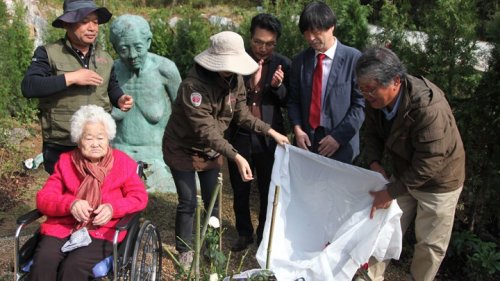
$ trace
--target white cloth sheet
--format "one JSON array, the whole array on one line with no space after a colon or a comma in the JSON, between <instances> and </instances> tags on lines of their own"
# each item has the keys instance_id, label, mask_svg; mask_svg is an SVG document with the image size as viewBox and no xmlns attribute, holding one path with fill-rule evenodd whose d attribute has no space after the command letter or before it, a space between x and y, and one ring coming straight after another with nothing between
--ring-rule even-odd
<instances>
[{"instance_id":1,"label":"white cloth sheet","mask_svg":"<svg viewBox=\"0 0 500 281\"><path fill-rule=\"evenodd\" d=\"M377 210L373 219L369 218L373 198L368 192L383 189L387 181L378 173L323 157L287 144L285 148L277 146L268 201L267 219L264 230L264 236L256 255L261 268L266 268L266 262L275 186L281 186L276 213L271 251L270 268L280 281L290 281L302 278L307 281L350 281L359 267L367 262L371 255L380 260L391 259L399 259L402 246L402 236L400 224L401 210L395 200L386 210Z\"/></svg>"}]
</instances>

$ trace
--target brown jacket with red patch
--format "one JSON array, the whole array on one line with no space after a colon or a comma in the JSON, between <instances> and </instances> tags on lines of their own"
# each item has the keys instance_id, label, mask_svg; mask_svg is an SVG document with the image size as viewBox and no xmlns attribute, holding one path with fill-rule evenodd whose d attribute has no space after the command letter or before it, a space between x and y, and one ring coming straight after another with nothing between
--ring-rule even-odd
<instances>
[{"instance_id":1,"label":"brown jacket with red patch","mask_svg":"<svg viewBox=\"0 0 500 281\"><path fill-rule=\"evenodd\" d=\"M224 133L232 120L238 125L248 130L261 134L265 134L269 131L270 126L252 115L249 111L246 102L246 91L242 75L234 75L226 79L222 78L218 73L209 71L196 64L190 71L179 87L178 94L173 106L172 113L166 127L163 138L163 156L167 165L178 170L204 170L219 166L223 163L221 157L215 157L214 153L219 153L231 160L235 158L238 153L224 137Z\"/></svg>"}]
</instances>

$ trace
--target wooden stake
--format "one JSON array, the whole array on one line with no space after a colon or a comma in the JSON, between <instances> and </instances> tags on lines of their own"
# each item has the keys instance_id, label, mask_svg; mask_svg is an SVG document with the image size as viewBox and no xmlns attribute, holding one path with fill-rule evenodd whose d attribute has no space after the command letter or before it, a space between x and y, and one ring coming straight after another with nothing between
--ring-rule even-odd
<instances>
[{"instance_id":1,"label":"wooden stake","mask_svg":"<svg viewBox=\"0 0 500 281\"><path fill-rule=\"evenodd\" d=\"M267 252L266 265L266 269L269 271L272 246L273 234L274 230L275 216L278 203L278 201L280 190L280 186L276 185L275 190L273 205L272 211L271 224L270 228L268 245Z\"/></svg>"},{"instance_id":2,"label":"wooden stake","mask_svg":"<svg viewBox=\"0 0 500 281\"><path fill-rule=\"evenodd\" d=\"M201 214L201 210L202 202L201 196L198 195L197 198L196 216L195 239L195 273L194 271L196 281L199 281L199 277L200 271L199 272L200 262L200 253L201 249L200 236Z\"/></svg>"}]
</instances>

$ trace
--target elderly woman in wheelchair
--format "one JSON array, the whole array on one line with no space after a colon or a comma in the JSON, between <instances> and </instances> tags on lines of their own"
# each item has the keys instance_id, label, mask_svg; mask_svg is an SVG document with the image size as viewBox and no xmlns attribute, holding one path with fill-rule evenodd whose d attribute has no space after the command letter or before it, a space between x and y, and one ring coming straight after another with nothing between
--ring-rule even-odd
<instances>
[{"instance_id":1,"label":"elderly woman in wheelchair","mask_svg":"<svg viewBox=\"0 0 500 281\"><path fill-rule=\"evenodd\" d=\"M40 227L41 238L34 253L33 262L27 280L88 280L93 277L92 269L97 263L113 254L113 239L115 235L115 228L120 218L142 210L147 206L148 196L143 183L136 172L137 166L136 162L124 153L110 147L110 142L115 136L116 126L111 116L100 107L93 105L87 105L80 108L71 118L71 138L79 146L75 150L62 154L55 167L55 172L50 176L41 190L37 193L36 200L38 211L47 217ZM126 234L124 230L118 234L118 242L124 239Z\"/></svg>"}]
</instances>

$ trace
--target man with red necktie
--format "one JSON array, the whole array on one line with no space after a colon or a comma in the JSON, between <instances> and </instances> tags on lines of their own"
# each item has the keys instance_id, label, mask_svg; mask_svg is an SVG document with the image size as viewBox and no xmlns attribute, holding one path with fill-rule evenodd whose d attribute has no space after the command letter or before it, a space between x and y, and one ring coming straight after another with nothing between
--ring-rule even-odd
<instances>
[{"instance_id":1,"label":"man with red necktie","mask_svg":"<svg viewBox=\"0 0 500 281\"><path fill-rule=\"evenodd\" d=\"M358 50L342 44L334 35L336 24L336 16L326 3L314 1L305 6L300 16L299 25L300 30L310 47L296 55L292 62L288 106L288 113L295 137L295 143L298 147L350 164L359 153L359 130L364 120L364 99L358 87L355 75L355 65L361 54Z\"/></svg>"}]
</instances>

